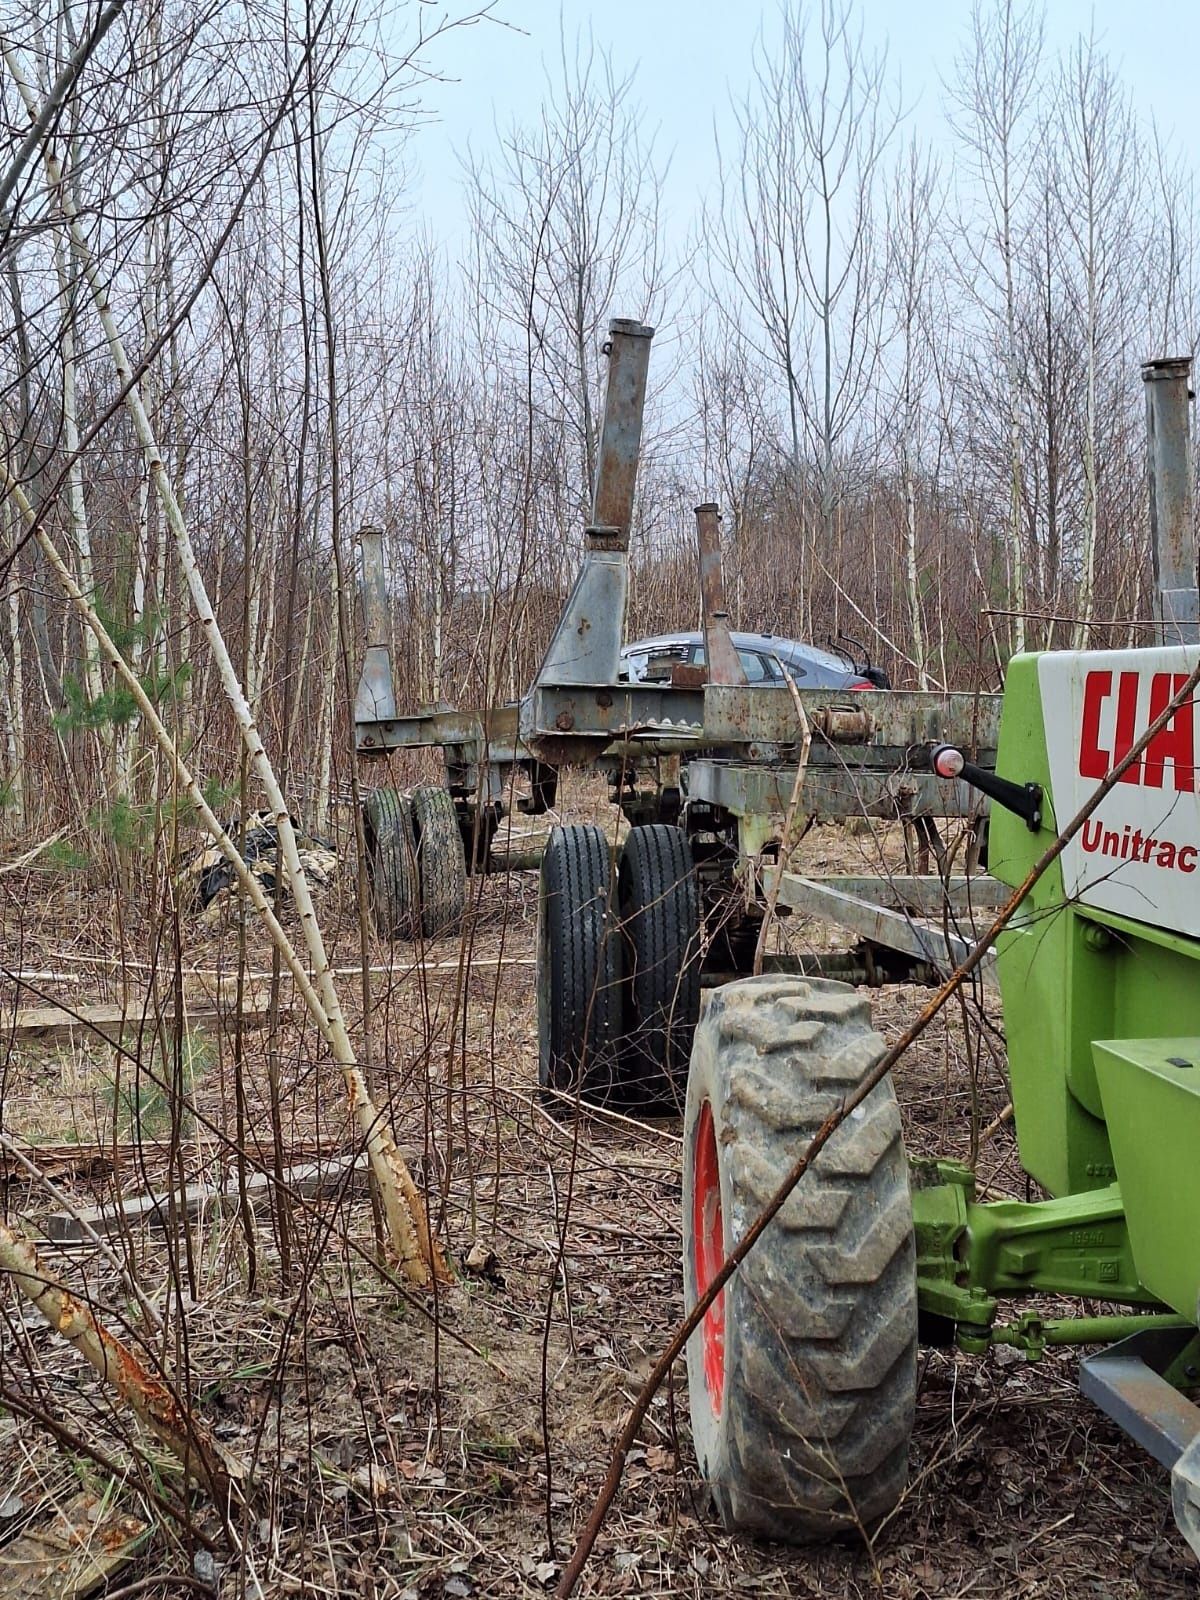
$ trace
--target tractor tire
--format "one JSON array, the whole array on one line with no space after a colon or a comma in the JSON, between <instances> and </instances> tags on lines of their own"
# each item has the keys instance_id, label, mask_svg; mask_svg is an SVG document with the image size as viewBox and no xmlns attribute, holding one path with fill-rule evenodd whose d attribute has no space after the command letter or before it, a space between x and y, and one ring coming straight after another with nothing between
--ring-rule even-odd
<instances>
[{"instance_id":1,"label":"tractor tire","mask_svg":"<svg viewBox=\"0 0 1200 1600\"><path fill-rule=\"evenodd\" d=\"M618 870L618 897L622 935L625 942L626 1036L622 1065L623 1097L629 1108L678 1114L683 1112L689 1058L700 1005L700 916L698 883L687 837L680 828L661 824L633 827L625 841Z\"/></svg>"},{"instance_id":2,"label":"tractor tire","mask_svg":"<svg viewBox=\"0 0 1200 1600\"><path fill-rule=\"evenodd\" d=\"M380 789L369 795L364 806L364 827L373 912L378 933L389 939L414 939L420 930L421 900L412 805L410 799L393 789Z\"/></svg>"},{"instance_id":3,"label":"tractor tire","mask_svg":"<svg viewBox=\"0 0 1200 1600\"><path fill-rule=\"evenodd\" d=\"M837 1129L708 1313L687 1347L689 1396L696 1453L726 1527L789 1542L815 1541L868 1529L897 1505L906 1481L916 1393L917 1301L914 1225L898 1108L890 1079L883 1080ZM715 991L695 1033L684 1127L684 1288L689 1312L819 1127L876 1064L885 1044L872 1030L868 1003L848 986L827 980L769 976L738 981Z\"/></svg>"},{"instance_id":4,"label":"tractor tire","mask_svg":"<svg viewBox=\"0 0 1200 1600\"><path fill-rule=\"evenodd\" d=\"M538 916L537 977L539 1039L539 1086L547 1102L562 1105L561 1096L577 1097L590 1104L607 1105L616 1095L623 1025L621 941L615 925L611 856L605 833L596 825L572 825L553 828L541 862Z\"/></svg>"},{"instance_id":5,"label":"tractor tire","mask_svg":"<svg viewBox=\"0 0 1200 1600\"><path fill-rule=\"evenodd\" d=\"M416 857L419 881L422 931L428 939L458 930L461 925L466 903L466 866L462 837L453 799L448 790L435 786L422 786L413 791L411 801L416 843Z\"/></svg>"}]
</instances>

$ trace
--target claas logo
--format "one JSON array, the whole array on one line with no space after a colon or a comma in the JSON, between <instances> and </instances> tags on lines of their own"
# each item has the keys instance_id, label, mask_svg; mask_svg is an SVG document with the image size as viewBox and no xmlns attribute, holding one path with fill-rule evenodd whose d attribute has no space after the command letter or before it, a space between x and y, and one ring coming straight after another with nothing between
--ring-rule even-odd
<instances>
[{"instance_id":1,"label":"claas logo","mask_svg":"<svg viewBox=\"0 0 1200 1600\"><path fill-rule=\"evenodd\" d=\"M1097 670L1086 674L1078 765L1081 777L1100 780L1128 753L1141 733L1163 713L1172 698L1187 682L1186 676L1158 672L1148 678L1149 696L1143 704L1144 675L1135 671L1119 672L1114 690L1113 672ZM1116 871L1123 862L1189 875L1196 871L1200 853L1194 844L1171 837L1165 827L1172 808L1168 805L1155 833L1129 822L1110 825L1099 813L1085 821L1080 840L1084 853L1109 859ZM1142 755L1123 772L1118 782L1150 789L1195 793L1194 705L1188 699L1153 738ZM1168 764L1172 773L1169 785L1166 776Z\"/></svg>"},{"instance_id":2,"label":"claas logo","mask_svg":"<svg viewBox=\"0 0 1200 1600\"><path fill-rule=\"evenodd\" d=\"M1161 672L1150 675L1148 701L1143 692L1147 677L1136 671L1123 671L1116 675L1104 669L1086 673L1078 764L1078 771L1083 778L1100 780L1127 754L1141 733L1163 713L1171 699L1187 682L1186 675ZM1180 792L1195 792L1194 704L1189 698L1117 781L1121 783L1159 789L1171 787Z\"/></svg>"}]
</instances>

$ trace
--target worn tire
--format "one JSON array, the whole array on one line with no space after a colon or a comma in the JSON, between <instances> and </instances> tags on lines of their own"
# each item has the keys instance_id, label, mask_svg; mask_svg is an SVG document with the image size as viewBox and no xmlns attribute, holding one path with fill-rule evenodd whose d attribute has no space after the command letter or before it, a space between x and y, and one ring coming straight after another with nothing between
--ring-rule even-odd
<instances>
[{"instance_id":1,"label":"worn tire","mask_svg":"<svg viewBox=\"0 0 1200 1600\"><path fill-rule=\"evenodd\" d=\"M414 790L411 797L420 895L422 930L427 939L454 931L461 926L466 900L466 867L462 836L452 797L447 789L435 786L422 786Z\"/></svg>"},{"instance_id":2,"label":"worn tire","mask_svg":"<svg viewBox=\"0 0 1200 1600\"><path fill-rule=\"evenodd\" d=\"M631 1108L682 1113L689 1059L700 1005L700 917L698 884L687 836L678 827L656 824L632 828L626 839L619 864L618 895L622 937L625 943L626 1035L622 1064L623 1098Z\"/></svg>"},{"instance_id":3,"label":"worn tire","mask_svg":"<svg viewBox=\"0 0 1200 1600\"><path fill-rule=\"evenodd\" d=\"M364 827L373 912L378 932L390 939L410 939L416 937L420 927L421 901L412 805L409 798L392 789L379 789L370 794L364 805Z\"/></svg>"},{"instance_id":4,"label":"worn tire","mask_svg":"<svg viewBox=\"0 0 1200 1600\"><path fill-rule=\"evenodd\" d=\"M793 1542L821 1539L870 1527L896 1506L906 1481L916 1388L917 1302L913 1216L898 1110L890 1079L885 1079L834 1133L688 1344L689 1396L696 1453L726 1527ZM684 1286L689 1311L824 1120L877 1063L885 1044L871 1028L868 1003L847 986L826 980L771 976L741 980L715 991L696 1031L687 1095L684 1152Z\"/></svg>"},{"instance_id":5,"label":"worn tire","mask_svg":"<svg viewBox=\"0 0 1200 1600\"><path fill-rule=\"evenodd\" d=\"M615 1095L618 1077L618 1055L623 1032L621 941L615 926L611 855L605 834L596 825L572 825L553 828L541 862L538 921L537 976L539 1039L539 1086L549 1102L562 1104L558 1097L567 1094L595 1104L607 1104Z\"/></svg>"}]
</instances>

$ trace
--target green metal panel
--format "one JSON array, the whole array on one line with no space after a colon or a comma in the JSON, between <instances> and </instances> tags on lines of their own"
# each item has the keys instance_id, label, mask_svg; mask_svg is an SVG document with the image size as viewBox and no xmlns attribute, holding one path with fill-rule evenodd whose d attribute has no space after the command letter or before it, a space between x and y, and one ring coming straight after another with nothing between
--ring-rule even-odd
<instances>
[{"instance_id":1,"label":"green metal panel","mask_svg":"<svg viewBox=\"0 0 1200 1600\"><path fill-rule=\"evenodd\" d=\"M1130 1237L1140 1278L1157 1297L1184 1317L1195 1318L1200 1294L1200 1035L1095 1041L1093 1048L1099 1087L1109 1125Z\"/></svg>"},{"instance_id":2,"label":"green metal panel","mask_svg":"<svg viewBox=\"0 0 1200 1600\"><path fill-rule=\"evenodd\" d=\"M1108 1186L1117 1175L1092 1050L1092 1040L1200 1032L1200 942L1112 914L1065 904L1062 873L1055 862L1035 887L1020 918L997 942L997 972L1002 995L1017 1130L1023 1167L1052 1195L1060 1196ZM1015 816L992 807L988 868L998 880L1016 887L1048 845L1056 827L1035 655L1015 657L1008 670L998 746L997 772L1015 782L1039 782L1045 791L1046 826L1036 836Z\"/></svg>"}]
</instances>

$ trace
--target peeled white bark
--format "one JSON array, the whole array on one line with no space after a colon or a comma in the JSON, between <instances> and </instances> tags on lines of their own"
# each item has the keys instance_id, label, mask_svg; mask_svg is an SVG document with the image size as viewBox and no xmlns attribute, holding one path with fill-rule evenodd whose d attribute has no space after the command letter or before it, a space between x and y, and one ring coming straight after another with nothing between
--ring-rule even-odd
<instances>
[{"instance_id":1,"label":"peeled white bark","mask_svg":"<svg viewBox=\"0 0 1200 1600\"><path fill-rule=\"evenodd\" d=\"M62 315L60 346L62 370L63 445L68 459L67 498L72 539L76 550L81 585L88 596L95 594L90 537L83 487L81 462L78 458L79 438L76 393L77 371L71 281L60 238L55 236L54 257ZM99 700L103 691L98 652L93 638L85 632L83 643L84 677L89 701L93 704Z\"/></svg>"},{"instance_id":2,"label":"peeled white bark","mask_svg":"<svg viewBox=\"0 0 1200 1600\"><path fill-rule=\"evenodd\" d=\"M230 1456L195 1417L182 1408L168 1385L145 1368L131 1349L102 1325L88 1306L51 1277L30 1240L0 1221L0 1271L10 1275L20 1290L30 1299L46 1319L132 1407L148 1429L182 1461L186 1469L203 1482L219 1504L227 1503L232 1486L246 1475L244 1466Z\"/></svg>"}]
</instances>

